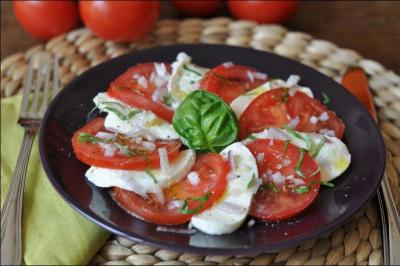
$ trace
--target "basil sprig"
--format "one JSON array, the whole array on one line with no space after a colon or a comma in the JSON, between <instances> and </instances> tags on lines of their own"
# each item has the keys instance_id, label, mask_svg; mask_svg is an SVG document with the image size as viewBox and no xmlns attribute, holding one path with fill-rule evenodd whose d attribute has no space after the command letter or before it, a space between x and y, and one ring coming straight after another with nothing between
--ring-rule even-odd
<instances>
[{"instance_id":1,"label":"basil sprig","mask_svg":"<svg viewBox=\"0 0 400 266\"><path fill-rule=\"evenodd\" d=\"M236 141L238 133L238 122L236 116L227 104L217 96L204 90L197 90L189 94L176 110L173 119L173 126L180 136L183 143L192 149L202 152L218 152L230 144Z\"/></svg>"}]
</instances>

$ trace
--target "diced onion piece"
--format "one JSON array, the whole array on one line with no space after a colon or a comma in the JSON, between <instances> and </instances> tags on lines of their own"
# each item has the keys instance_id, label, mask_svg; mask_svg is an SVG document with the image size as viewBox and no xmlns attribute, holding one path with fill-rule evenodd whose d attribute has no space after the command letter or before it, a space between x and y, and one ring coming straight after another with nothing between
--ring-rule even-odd
<instances>
[{"instance_id":1,"label":"diced onion piece","mask_svg":"<svg viewBox=\"0 0 400 266\"><path fill-rule=\"evenodd\" d=\"M317 123L319 119L317 119L319 118L315 116L311 116L310 119L310 123L315 124Z\"/></svg>"},{"instance_id":2,"label":"diced onion piece","mask_svg":"<svg viewBox=\"0 0 400 266\"><path fill-rule=\"evenodd\" d=\"M181 208L183 206L184 202L185 201L179 200L172 200L170 201L169 201L167 205L169 209Z\"/></svg>"},{"instance_id":3,"label":"diced onion piece","mask_svg":"<svg viewBox=\"0 0 400 266\"><path fill-rule=\"evenodd\" d=\"M164 176L168 176L170 173L170 166L167 151L168 150L164 147L160 148L159 147L158 151L160 159L160 164L161 172Z\"/></svg>"},{"instance_id":4,"label":"diced onion piece","mask_svg":"<svg viewBox=\"0 0 400 266\"><path fill-rule=\"evenodd\" d=\"M298 116L296 116L293 120L292 118L288 124L288 127L293 128L295 128L298 124L300 121Z\"/></svg>"},{"instance_id":5,"label":"diced onion piece","mask_svg":"<svg viewBox=\"0 0 400 266\"><path fill-rule=\"evenodd\" d=\"M283 176L280 172L276 172L272 174L271 177L273 181L276 185L280 185L284 184L285 180L285 176Z\"/></svg>"},{"instance_id":6,"label":"diced onion piece","mask_svg":"<svg viewBox=\"0 0 400 266\"><path fill-rule=\"evenodd\" d=\"M114 155L117 150L116 146L114 144L104 143L99 143L100 147L104 150L104 156L106 157L110 157L114 156Z\"/></svg>"},{"instance_id":7,"label":"diced onion piece","mask_svg":"<svg viewBox=\"0 0 400 266\"><path fill-rule=\"evenodd\" d=\"M99 131L99 132L96 133L95 137L102 139L111 139L115 137L117 135L114 133L112 133Z\"/></svg>"},{"instance_id":8,"label":"diced onion piece","mask_svg":"<svg viewBox=\"0 0 400 266\"><path fill-rule=\"evenodd\" d=\"M197 232L197 230L190 228L179 228L175 227L161 226L157 226L156 230L159 232L167 232L183 234L193 234Z\"/></svg>"},{"instance_id":9,"label":"diced onion piece","mask_svg":"<svg viewBox=\"0 0 400 266\"><path fill-rule=\"evenodd\" d=\"M228 62L223 63L223 66L227 68L229 68L233 66L234 66L233 62L228 61Z\"/></svg>"},{"instance_id":10,"label":"diced onion piece","mask_svg":"<svg viewBox=\"0 0 400 266\"><path fill-rule=\"evenodd\" d=\"M284 132L278 128L273 127L268 130L267 138L271 139L272 140L281 140L285 141L289 140L289 136Z\"/></svg>"},{"instance_id":11,"label":"diced onion piece","mask_svg":"<svg viewBox=\"0 0 400 266\"><path fill-rule=\"evenodd\" d=\"M187 175L187 178L188 180L191 185L196 186L200 183L200 178L197 172L193 171L191 172Z\"/></svg>"},{"instance_id":12,"label":"diced onion piece","mask_svg":"<svg viewBox=\"0 0 400 266\"><path fill-rule=\"evenodd\" d=\"M254 72L256 73L252 73L252 74L255 79L266 80L268 77L268 75L264 73L258 72Z\"/></svg>"},{"instance_id":13,"label":"diced onion piece","mask_svg":"<svg viewBox=\"0 0 400 266\"><path fill-rule=\"evenodd\" d=\"M244 212L245 212L245 208L242 207L234 203L228 202L221 202L221 203L216 206L216 207L222 211L233 214L240 214Z\"/></svg>"},{"instance_id":14,"label":"diced onion piece","mask_svg":"<svg viewBox=\"0 0 400 266\"><path fill-rule=\"evenodd\" d=\"M253 185L250 189L250 191L253 195L254 194L258 191L259 186L262 184L262 180L260 178L256 178L254 181Z\"/></svg>"},{"instance_id":15,"label":"diced onion piece","mask_svg":"<svg viewBox=\"0 0 400 266\"><path fill-rule=\"evenodd\" d=\"M154 151L156 147L156 146L153 142L143 141L141 144L144 149L150 151Z\"/></svg>"},{"instance_id":16,"label":"diced onion piece","mask_svg":"<svg viewBox=\"0 0 400 266\"><path fill-rule=\"evenodd\" d=\"M248 221L247 226L248 228L252 227L255 223L255 221L256 220L252 219Z\"/></svg>"},{"instance_id":17,"label":"diced onion piece","mask_svg":"<svg viewBox=\"0 0 400 266\"><path fill-rule=\"evenodd\" d=\"M327 121L329 118L328 114L326 113L328 112L324 112L320 114L319 119L321 121Z\"/></svg>"},{"instance_id":18,"label":"diced onion piece","mask_svg":"<svg viewBox=\"0 0 400 266\"><path fill-rule=\"evenodd\" d=\"M292 162L292 161L288 159L284 159L283 162L283 166L287 166L291 164Z\"/></svg>"},{"instance_id":19,"label":"diced onion piece","mask_svg":"<svg viewBox=\"0 0 400 266\"><path fill-rule=\"evenodd\" d=\"M232 171L233 170L235 169L235 163L234 159L233 152L232 150L229 150L227 154L228 160Z\"/></svg>"},{"instance_id":20,"label":"diced onion piece","mask_svg":"<svg viewBox=\"0 0 400 266\"><path fill-rule=\"evenodd\" d=\"M300 76L296 75L290 75L287 80L287 82L286 80L287 86L291 87L292 86L297 84L300 80Z\"/></svg>"},{"instance_id":21,"label":"diced onion piece","mask_svg":"<svg viewBox=\"0 0 400 266\"><path fill-rule=\"evenodd\" d=\"M265 154L263 153L258 153L256 157L257 161L258 162L262 162L264 160L265 156Z\"/></svg>"},{"instance_id":22,"label":"diced onion piece","mask_svg":"<svg viewBox=\"0 0 400 266\"><path fill-rule=\"evenodd\" d=\"M247 76L250 81L250 82L254 82L255 77L254 76L252 72L251 71L247 71Z\"/></svg>"},{"instance_id":23,"label":"diced onion piece","mask_svg":"<svg viewBox=\"0 0 400 266\"><path fill-rule=\"evenodd\" d=\"M293 178L292 180L293 184L298 186L303 185L305 184L304 180L297 178Z\"/></svg>"}]
</instances>

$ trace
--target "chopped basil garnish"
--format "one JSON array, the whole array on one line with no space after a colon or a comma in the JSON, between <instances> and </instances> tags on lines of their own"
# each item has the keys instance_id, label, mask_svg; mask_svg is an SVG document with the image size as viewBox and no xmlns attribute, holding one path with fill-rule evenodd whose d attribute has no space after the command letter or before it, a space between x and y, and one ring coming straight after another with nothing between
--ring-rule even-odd
<instances>
[{"instance_id":1,"label":"chopped basil garnish","mask_svg":"<svg viewBox=\"0 0 400 266\"><path fill-rule=\"evenodd\" d=\"M318 144L313 154L312 155L313 158L316 158L318 155L320 151L325 143L325 140L321 140Z\"/></svg>"},{"instance_id":2,"label":"chopped basil garnish","mask_svg":"<svg viewBox=\"0 0 400 266\"><path fill-rule=\"evenodd\" d=\"M293 135L294 137L302 140L306 142L306 150L310 150L311 148L311 142L308 136L304 137L298 132L292 128L286 125L284 125L284 129L286 129L287 130L289 134Z\"/></svg>"},{"instance_id":3,"label":"chopped basil garnish","mask_svg":"<svg viewBox=\"0 0 400 266\"><path fill-rule=\"evenodd\" d=\"M109 142L112 140L107 140L99 138L87 133L79 133L78 140L79 142L84 143L104 143Z\"/></svg>"},{"instance_id":4,"label":"chopped basil garnish","mask_svg":"<svg viewBox=\"0 0 400 266\"><path fill-rule=\"evenodd\" d=\"M302 171L302 166L304 158L305 151L304 149L300 149L300 152L299 159L296 166L295 171L298 175L304 178L305 178L305 176L303 172Z\"/></svg>"},{"instance_id":5,"label":"chopped basil garnish","mask_svg":"<svg viewBox=\"0 0 400 266\"><path fill-rule=\"evenodd\" d=\"M223 81L226 81L228 79L223 76L218 74L217 74L213 72L210 73L219 79Z\"/></svg>"},{"instance_id":6,"label":"chopped basil garnish","mask_svg":"<svg viewBox=\"0 0 400 266\"><path fill-rule=\"evenodd\" d=\"M286 155L288 145L290 141L288 140L284 142L283 151L281 157L281 162L283 165L285 155Z\"/></svg>"},{"instance_id":7,"label":"chopped basil garnish","mask_svg":"<svg viewBox=\"0 0 400 266\"><path fill-rule=\"evenodd\" d=\"M257 139L254 135L250 134L248 137L248 139L253 140L253 141Z\"/></svg>"},{"instance_id":8,"label":"chopped basil garnish","mask_svg":"<svg viewBox=\"0 0 400 266\"><path fill-rule=\"evenodd\" d=\"M147 175L148 175L153 179L154 183L157 183L157 180L151 170L150 164L150 160L146 155L144 158L146 161L146 167L145 171Z\"/></svg>"},{"instance_id":9,"label":"chopped basil garnish","mask_svg":"<svg viewBox=\"0 0 400 266\"><path fill-rule=\"evenodd\" d=\"M199 76L201 76L203 75L199 72L193 69L188 67L185 65L183 65L184 70L191 72Z\"/></svg>"},{"instance_id":10,"label":"chopped basil garnish","mask_svg":"<svg viewBox=\"0 0 400 266\"><path fill-rule=\"evenodd\" d=\"M334 188L335 186L333 183L325 181L321 181L321 185L331 188Z\"/></svg>"},{"instance_id":11,"label":"chopped basil garnish","mask_svg":"<svg viewBox=\"0 0 400 266\"><path fill-rule=\"evenodd\" d=\"M293 188L293 192L301 194L302 193L306 193L311 191L309 190L311 190L309 186L302 186L298 187L294 189Z\"/></svg>"},{"instance_id":12,"label":"chopped basil garnish","mask_svg":"<svg viewBox=\"0 0 400 266\"><path fill-rule=\"evenodd\" d=\"M186 214L193 214L197 213L202 209L204 205L208 200L212 193L208 192L202 197L199 197L199 196L191 198L186 199L185 198L184 203L180 211L181 213ZM189 209L188 202L190 201L197 201L201 203L197 206L197 207L193 209Z\"/></svg>"},{"instance_id":13,"label":"chopped basil garnish","mask_svg":"<svg viewBox=\"0 0 400 266\"><path fill-rule=\"evenodd\" d=\"M128 156L132 156L136 155L136 152L125 145L120 144L118 143L114 143L114 144L119 151L124 155Z\"/></svg>"},{"instance_id":14,"label":"chopped basil garnish","mask_svg":"<svg viewBox=\"0 0 400 266\"><path fill-rule=\"evenodd\" d=\"M327 105L328 104L329 104L331 100L330 99L323 91L322 93L323 99L322 103L323 101L323 104Z\"/></svg>"},{"instance_id":15,"label":"chopped basil garnish","mask_svg":"<svg viewBox=\"0 0 400 266\"><path fill-rule=\"evenodd\" d=\"M276 185L272 183L265 183L267 184L263 184L262 187L262 188L267 189L269 189L276 193L279 192L279 191Z\"/></svg>"},{"instance_id":16,"label":"chopped basil garnish","mask_svg":"<svg viewBox=\"0 0 400 266\"><path fill-rule=\"evenodd\" d=\"M247 185L247 189L251 189L249 188L253 187L256 177L254 173L253 174L251 180L249 181Z\"/></svg>"}]
</instances>

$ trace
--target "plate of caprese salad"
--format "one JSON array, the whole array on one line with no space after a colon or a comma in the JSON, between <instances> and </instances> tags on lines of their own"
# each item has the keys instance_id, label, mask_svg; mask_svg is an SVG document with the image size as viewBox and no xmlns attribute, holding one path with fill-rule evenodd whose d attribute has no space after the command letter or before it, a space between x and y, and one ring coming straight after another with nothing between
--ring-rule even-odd
<instances>
[{"instance_id":1,"label":"plate of caprese salad","mask_svg":"<svg viewBox=\"0 0 400 266\"><path fill-rule=\"evenodd\" d=\"M56 97L45 114L39 136L40 154L44 168L53 186L68 203L80 213L111 232L164 248L204 254L234 254L268 252L289 247L329 232L347 221L374 196L381 180L385 165L385 151L380 132L367 110L349 93L332 79L302 64L270 53L230 46L197 44L165 46L148 49L121 56L90 69L68 84Z\"/></svg>"}]
</instances>

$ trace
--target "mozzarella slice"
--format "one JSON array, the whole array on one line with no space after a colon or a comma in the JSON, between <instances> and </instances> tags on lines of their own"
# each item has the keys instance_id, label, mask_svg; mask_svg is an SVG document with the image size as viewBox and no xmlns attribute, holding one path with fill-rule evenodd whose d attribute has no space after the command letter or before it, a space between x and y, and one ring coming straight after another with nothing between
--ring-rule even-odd
<instances>
[{"instance_id":1,"label":"mozzarella slice","mask_svg":"<svg viewBox=\"0 0 400 266\"><path fill-rule=\"evenodd\" d=\"M96 105L100 110L108 113L105 119L105 128L110 131L133 137L139 135L151 136L157 139L166 140L179 139L179 136L174 129L173 126L164 120L158 117L151 111L134 108L116 99L108 96L107 93L99 93L93 100Z\"/></svg>"},{"instance_id":2,"label":"mozzarella slice","mask_svg":"<svg viewBox=\"0 0 400 266\"><path fill-rule=\"evenodd\" d=\"M329 181L339 176L349 167L351 160L351 156L345 144L339 139L335 137L314 133L307 133L290 130L290 132L286 129L276 129L286 134L289 139L290 143L298 147L309 151L309 154L314 157L314 159L320 168L321 181ZM258 139L270 139L271 137L267 128L265 130L259 133L253 133L252 136ZM245 144L252 141L251 139L246 139L241 142ZM321 147L316 154L319 145Z\"/></svg>"},{"instance_id":3,"label":"mozzarella slice","mask_svg":"<svg viewBox=\"0 0 400 266\"><path fill-rule=\"evenodd\" d=\"M195 65L191 63L192 58L185 53L182 52L177 55L176 61L172 65L172 73L168 83L168 90L171 96L171 100L172 108L176 109L179 105L186 97L189 93L195 90L199 89L199 83L208 69Z\"/></svg>"},{"instance_id":4,"label":"mozzarella slice","mask_svg":"<svg viewBox=\"0 0 400 266\"><path fill-rule=\"evenodd\" d=\"M322 145L320 150L317 155L314 159L320 168L321 177L321 181L329 181L339 176L349 167L351 160L351 156L345 144L339 139L334 137L313 133L306 134L309 136L312 144L312 147L310 153L312 155L314 154L319 144L320 144L322 140L324 144Z\"/></svg>"},{"instance_id":5,"label":"mozzarella slice","mask_svg":"<svg viewBox=\"0 0 400 266\"><path fill-rule=\"evenodd\" d=\"M194 227L208 234L218 235L231 233L239 228L247 217L253 196L256 190L254 187L248 187L248 185L253 183L253 186L259 186L259 182L255 181L258 179L258 172L255 158L249 150L242 143L238 142L229 146L222 151L221 155L227 160L229 150L233 153L234 166L236 167L227 175L230 176L226 190L221 199L211 208L192 217L191 222Z\"/></svg>"},{"instance_id":6,"label":"mozzarella slice","mask_svg":"<svg viewBox=\"0 0 400 266\"><path fill-rule=\"evenodd\" d=\"M85 174L88 180L98 187L108 188L109 187L117 187L131 191L143 196L146 196L147 193L158 193L160 189L168 187L180 181L187 176L195 162L196 155L194 151L189 149L180 152L179 156L170 163L169 175L163 175L160 169L152 169L150 170L154 177L154 179L148 174L148 171L132 170L122 170L94 167L90 167ZM155 179L157 183L154 180Z\"/></svg>"},{"instance_id":7,"label":"mozzarella slice","mask_svg":"<svg viewBox=\"0 0 400 266\"><path fill-rule=\"evenodd\" d=\"M287 81L280 79L275 79L271 80L256 88L244 94L237 97L231 102L230 106L235 113L238 119L245 110L255 98L267 91L278 88L289 88L289 94L292 95L297 91L301 91L311 97L313 97L312 91L307 87L299 86L297 83L300 78L296 75L291 75Z\"/></svg>"}]
</instances>

